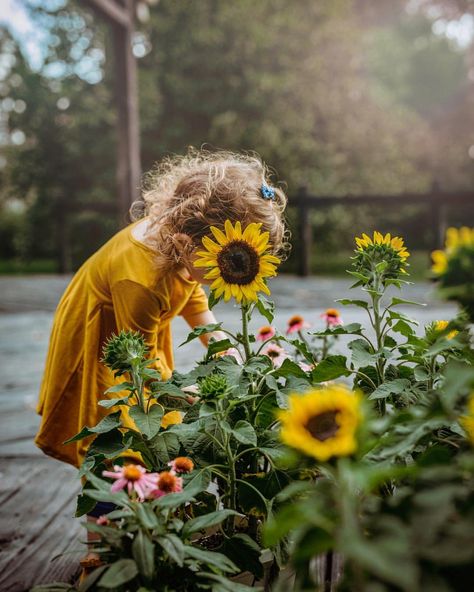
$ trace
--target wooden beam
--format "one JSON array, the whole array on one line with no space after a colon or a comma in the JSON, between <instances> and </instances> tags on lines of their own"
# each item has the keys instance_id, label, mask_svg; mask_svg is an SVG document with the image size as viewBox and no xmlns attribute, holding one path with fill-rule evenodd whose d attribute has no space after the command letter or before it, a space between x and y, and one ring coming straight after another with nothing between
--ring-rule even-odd
<instances>
[{"instance_id":1,"label":"wooden beam","mask_svg":"<svg viewBox=\"0 0 474 592\"><path fill-rule=\"evenodd\" d=\"M129 222L128 213L131 204L139 199L140 179L141 175L139 125L137 68L136 61L132 51L132 34L134 30L130 27L126 28L115 24L112 28L113 32L115 67L115 78L116 100L118 110L117 131L118 135L117 148L117 178L119 197L119 218L120 226ZM133 0L125 0L123 6L128 11L130 22L133 22L133 14L134 4Z\"/></svg>"},{"instance_id":2,"label":"wooden beam","mask_svg":"<svg viewBox=\"0 0 474 592\"><path fill-rule=\"evenodd\" d=\"M304 194L299 194L289 201L289 206L297 206L304 205L307 207L315 207L339 205L350 206L365 205L400 206L408 204L414 204L430 206L436 202L444 203L448 206L465 204L466 205L474 203L474 192L459 192L455 193L445 192L434 192L425 194L411 193L396 195L357 195L335 196L316 196Z\"/></svg>"},{"instance_id":3,"label":"wooden beam","mask_svg":"<svg viewBox=\"0 0 474 592\"><path fill-rule=\"evenodd\" d=\"M90 7L99 13L113 24L128 28L132 27L133 20L129 11L125 8L113 0L84 0Z\"/></svg>"}]
</instances>

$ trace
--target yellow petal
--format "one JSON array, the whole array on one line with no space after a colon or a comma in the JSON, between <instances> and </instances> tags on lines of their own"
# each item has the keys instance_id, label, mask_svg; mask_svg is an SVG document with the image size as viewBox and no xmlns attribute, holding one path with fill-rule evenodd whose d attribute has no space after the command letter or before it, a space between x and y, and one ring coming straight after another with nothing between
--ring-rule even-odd
<instances>
[{"instance_id":1,"label":"yellow petal","mask_svg":"<svg viewBox=\"0 0 474 592\"><path fill-rule=\"evenodd\" d=\"M210 288L212 290L217 290L225 287L225 283L223 279L220 277L218 277L218 278L214 280L215 281L211 283Z\"/></svg>"},{"instance_id":2,"label":"yellow petal","mask_svg":"<svg viewBox=\"0 0 474 592\"><path fill-rule=\"evenodd\" d=\"M459 236L458 229L454 227L451 227L447 229L446 236L446 248L449 249L453 249L457 247L459 243Z\"/></svg>"},{"instance_id":3,"label":"yellow petal","mask_svg":"<svg viewBox=\"0 0 474 592\"><path fill-rule=\"evenodd\" d=\"M231 285L229 284L225 284L224 287L224 299L226 302L229 301L232 296L231 287Z\"/></svg>"},{"instance_id":4,"label":"yellow petal","mask_svg":"<svg viewBox=\"0 0 474 592\"><path fill-rule=\"evenodd\" d=\"M256 300L256 293L254 289L253 291L250 285L241 285L241 290L244 296L247 300Z\"/></svg>"},{"instance_id":5,"label":"yellow petal","mask_svg":"<svg viewBox=\"0 0 474 592\"><path fill-rule=\"evenodd\" d=\"M224 226L227 239L227 243L235 239L234 231L234 227L232 225L231 221L227 219Z\"/></svg>"},{"instance_id":6,"label":"yellow petal","mask_svg":"<svg viewBox=\"0 0 474 592\"><path fill-rule=\"evenodd\" d=\"M217 227L211 226L210 229L218 243L223 246L228 242L225 234L219 229Z\"/></svg>"},{"instance_id":7,"label":"yellow petal","mask_svg":"<svg viewBox=\"0 0 474 592\"><path fill-rule=\"evenodd\" d=\"M216 243L206 236L202 237L202 242L206 249L211 253L215 253L215 254L219 253L222 249L222 246Z\"/></svg>"},{"instance_id":8,"label":"yellow petal","mask_svg":"<svg viewBox=\"0 0 474 592\"><path fill-rule=\"evenodd\" d=\"M245 229L242 235L242 239L248 241L252 243L254 239L258 239L259 235L259 231L262 225L261 223L250 223Z\"/></svg>"},{"instance_id":9,"label":"yellow petal","mask_svg":"<svg viewBox=\"0 0 474 592\"><path fill-rule=\"evenodd\" d=\"M262 261L276 264L277 265L281 263L281 260L277 257L273 255L269 254L265 254L267 255L262 256Z\"/></svg>"},{"instance_id":10,"label":"yellow petal","mask_svg":"<svg viewBox=\"0 0 474 592\"><path fill-rule=\"evenodd\" d=\"M215 298L220 298L223 294L225 290L225 286L223 285L213 290Z\"/></svg>"},{"instance_id":11,"label":"yellow petal","mask_svg":"<svg viewBox=\"0 0 474 592\"><path fill-rule=\"evenodd\" d=\"M202 267L213 267L217 266L217 261L203 258L204 259L198 259L193 262L193 266L197 268Z\"/></svg>"},{"instance_id":12,"label":"yellow petal","mask_svg":"<svg viewBox=\"0 0 474 592\"><path fill-rule=\"evenodd\" d=\"M204 276L205 279L212 279L219 278L220 276L220 271L218 267L215 267L212 269L207 273Z\"/></svg>"},{"instance_id":13,"label":"yellow petal","mask_svg":"<svg viewBox=\"0 0 474 592\"><path fill-rule=\"evenodd\" d=\"M234 236L235 236L237 240L241 240L242 236L242 232L240 220L235 223L234 232Z\"/></svg>"},{"instance_id":14,"label":"yellow petal","mask_svg":"<svg viewBox=\"0 0 474 592\"><path fill-rule=\"evenodd\" d=\"M440 250L432 251L431 257L432 255L433 262L432 271L437 274L441 275L446 271L447 267L447 256L445 252Z\"/></svg>"}]
</instances>

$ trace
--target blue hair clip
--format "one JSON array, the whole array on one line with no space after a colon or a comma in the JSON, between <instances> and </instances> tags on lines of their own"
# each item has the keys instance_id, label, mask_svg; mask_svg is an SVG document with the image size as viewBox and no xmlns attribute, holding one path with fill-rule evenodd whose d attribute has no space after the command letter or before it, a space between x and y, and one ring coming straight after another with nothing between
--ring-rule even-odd
<instances>
[{"instance_id":1,"label":"blue hair clip","mask_svg":"<svg viewBox=\"0 0 474 592\"><path fill-rule=\"evenodd\" d=\"M260 189L262 198L266 200L274 200L275 198L275 190L271 187L263 183Z\"/></svg>"}]
</instances>

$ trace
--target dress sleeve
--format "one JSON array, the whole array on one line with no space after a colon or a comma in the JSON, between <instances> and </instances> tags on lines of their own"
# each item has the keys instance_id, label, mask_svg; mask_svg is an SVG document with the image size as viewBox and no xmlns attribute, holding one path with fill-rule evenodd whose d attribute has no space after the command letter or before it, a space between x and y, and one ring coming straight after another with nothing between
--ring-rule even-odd
<instances>
[{"instance_id":1,"label":"dress sleeve","mask_svg":"<svg viewBox=\"0 0 474 592\"><path fill-rule=\"evenodd\" d=\"M187 302L183 308L180 314L184 317L188 317L205 312L209 310L208 305L208 298L201 285L197 283L189 298Z\"/></svg>"}]
</instances>

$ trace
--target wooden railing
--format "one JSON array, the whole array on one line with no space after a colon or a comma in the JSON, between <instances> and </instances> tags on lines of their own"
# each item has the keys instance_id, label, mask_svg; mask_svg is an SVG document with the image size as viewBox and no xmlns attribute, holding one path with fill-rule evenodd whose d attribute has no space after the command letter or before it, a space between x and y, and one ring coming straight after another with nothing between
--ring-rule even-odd
<instances>
[{"instance_id":1,"label":"wooden railing","mask_svg":"<svg viewBox=\"0 0 474 592\"><path fill-rule=\"evenodd\" d=\"M395 195L370 195L358 196L354 195L340 196L322 196L310 195L304 188L300 188L298 194L289 200L289 206L297 208L298 214L298 236L301 242L301 252L298 265L298 273L302 276L308 276L311 272L311 254L313 246L313 233L310 213L312 209L321 209L341 205L347 208L372 205L389 209L400 208L406 205L420 205L426 207L428 223L433 231L433 241L429 247L433 249L442 247L447 226L447 213L451 207L472 205L474 209L474 192L440 192L435 186L429 194L419 194L411 193ZM474 211L471 219L465 221L466 225L470 226L474 224Z\"/></svg>"}]
</instances>

